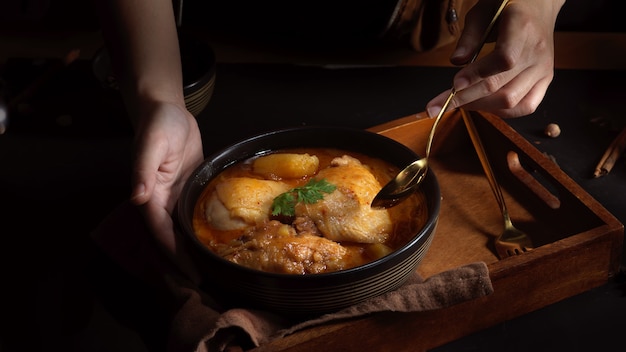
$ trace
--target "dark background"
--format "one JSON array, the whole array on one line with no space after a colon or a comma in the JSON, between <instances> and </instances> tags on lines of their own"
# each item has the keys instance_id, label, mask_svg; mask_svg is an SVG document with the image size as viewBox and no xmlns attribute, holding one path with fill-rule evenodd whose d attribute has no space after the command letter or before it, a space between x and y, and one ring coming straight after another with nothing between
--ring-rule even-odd
<instances>
[{"instance_id":1,"label":"dark background","mask_svg":"<svg viewBox=\"0 0 626 352\"><path fill-rule=\"evenodd\" d=\"M113 209L129 195L131 131L116 93L102 89L91 73L90 61L81 59L43 87L0 138L0 267L3 282L0 303L0 351L60 350L65 351L143 351L153 342L158 344L164 328L149 290L124 275L92 247L87 234ZM211 102L199 118L207 153L262 130L304 124L329 124L364 128L421 111L428 99L446 88L456 69L423 67L328 68L292 65L218 64L217 83ZM513 127L541 150L553 156L561 168L622 221L626 223L626 164L622 157L608 177L591 179L593 167L617 132L626 124L623 103L626 92L623 87L626 71L559 70L542 104L534 115L508 121ZM623 275L619 275L604 286L443 346L436 351L553 351L622 350L626 304ZM80 1L0 1L0 28L11 31L64 30L99 30L90 3ZM616 10L617 1L567 1L560 18L559 30L623 31L623 25ZM26 85L52 62L18 59L9 60L0 71L13 88ZM551 140L542 134L544 126L553 121L561 124L561 137ZM139 336L151 336L144 345Z\"/></svg>"},{"instance_id":2,"label":"dark background","mask_svg":"<svg viewBox=\"0 0 626 352\"><path fill-rule=\"evenodd\" d=\"M99 30L97 14L94 10L93 1L75 0L1 0L0 5L0 30ZM626 27L621 11L620 0L567 0L560 14L556 30L561 31L585 31L622 32ZM255 9L249 13L258 14L263 8L258 1L243 0L234 5L228 1L202 0L184 0L184 7L191 10L182 12L184 18L194 22L204 22L204 15L191 9L214 9L233 8L238 10L220 14L220 18L227 19L220 23L230 21L235 26L245 26L243 18L253 18L245 10L246 5ZM342 2L322 0L317 2L307 2L301 3L299 9L292 6L283 6L277 15L282 15L289 12L323 11L318 8L326 7L326 12L339 11L348 11L348 5L340 5L351 2L347 1ZM285 4L294 3L287 1L266 1L266 6L273 9ZM362 1L358 3L361 8L371 7L374 2ZM356 11L367 11L362 9Z\"/></svg>"}]
</instances>

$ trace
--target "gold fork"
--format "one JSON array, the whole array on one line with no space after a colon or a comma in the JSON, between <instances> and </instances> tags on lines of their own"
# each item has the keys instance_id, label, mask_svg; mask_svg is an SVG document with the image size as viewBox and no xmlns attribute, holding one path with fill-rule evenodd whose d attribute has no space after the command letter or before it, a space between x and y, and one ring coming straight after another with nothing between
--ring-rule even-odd
<instances>
[{"instance_id":1,"label":"gold fork","mask_svg":"<svg viewBox=\"0 0 626 352\"><path fill-rule=\"evenodd\" d=\"M469 134L492 190L500 207L504 222L504 230L495 241L495 245L496 251L500 259L520 254L533 249L532 241L528 235L514 226L510 218L508 210L500 187L496 179L488 159L482 143L473 121L469 115L464 109L460 108L460 111Z\"/></svg>"}]
</instances>

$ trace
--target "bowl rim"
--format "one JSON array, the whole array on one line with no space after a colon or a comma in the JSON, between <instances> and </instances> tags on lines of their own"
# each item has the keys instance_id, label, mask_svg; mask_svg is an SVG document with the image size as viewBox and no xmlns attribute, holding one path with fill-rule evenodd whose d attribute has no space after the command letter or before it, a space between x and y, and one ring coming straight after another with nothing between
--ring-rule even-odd
<instances>
[{"instance_id":1,"label":"bowl rim","mask_svg":"<svg viewBox=\"0 0 626 352\"><path fill-rule=\"evenodd\" d=\"M251 268L232 262L218 255L201 242L194 233L192 229L181 228L180 218L185 216L186 208L181 205L180 201L193 185L194 179L213 163L217 160L226 159L216 169L222 170L233 164L251 157L266 154L282 148L296 148L292 147L278 147L246 153L233 158L228 156L235 148L243 148L247 145L278 135L307 132L318 133L331 131L339 133L344 132L358 134L379 140L401 150L415 158L419 158L418 154L402 143L383 135L367 130L349 127L318 125L308 125L306 126L288 127L260 133L231 144L213 153L203 160L190 175L181 192L181 196L176 206L176 227L186 237L196 244L199 250L217 260L221 264L247 275L262 276L270 279L283 280L287 279L295 281L305 280L309 282L313 280L326 280L334 278L342 278L346 276L384 267L394 261L400 260L406 252L418 242L427 240L426 236L433 233L437 224L441 205L441 196L439 184L435 173L430 169L426 175L421 187L429 187L434 194L426 199L428 214L426 222L416 235L400 247L393 251L394 255L387 255L359 266L331 272L308 274L293 274L269 272ZM212 176L199 182L204 185L211 181L218 172L214 172ZM194 203L198 200L196 196ZM339 148L349 150L349 148Z\"/></svg>"}]
</instances>

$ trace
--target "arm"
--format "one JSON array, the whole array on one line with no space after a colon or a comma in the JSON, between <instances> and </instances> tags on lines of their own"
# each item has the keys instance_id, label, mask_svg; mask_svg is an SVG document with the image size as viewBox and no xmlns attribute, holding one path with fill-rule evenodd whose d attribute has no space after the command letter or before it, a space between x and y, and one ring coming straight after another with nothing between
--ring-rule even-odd
<instances>
[{"instance_id":1,"label":"arm","mask_svg":"<svg viewBox=\"0 0 626 352\"><path fill-rule=\"evenodd\" d=\"M135 129L133 172L132 178L133 186L131 200L142 209L147 225L167 254L190 276L195 275L175 233L171 215L185 180L189 174L203 159L201 136L195 118L185 109L178 38L172 4L169 0L149 1L97 0L101 16L104 37L110 54L115 74L119 82L124 102Z\"/></svg>"},{"instance_id":2,"label":"arm","mask_svg":"<svg viewBox=\"0 0 626 352\"><path fill-rule=\"evenodd\" d=\"M98 0L99 10L102 20L103 34L112 59L115 73L120 82L122 93L134 123L139 123L136 118L140 116L143 103L162 100L180 104L183 100L182 91L182 73L178 46L177 31L174 20L174 15L171 2L167 0L152 1Z\"/></svg>"}]
</instances>

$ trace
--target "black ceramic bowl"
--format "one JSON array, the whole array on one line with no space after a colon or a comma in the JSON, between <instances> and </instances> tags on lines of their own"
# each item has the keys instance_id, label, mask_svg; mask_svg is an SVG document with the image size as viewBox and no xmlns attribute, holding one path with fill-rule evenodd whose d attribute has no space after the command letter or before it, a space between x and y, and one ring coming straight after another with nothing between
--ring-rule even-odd
<instances>
[{"instance_id":1,"label":"black ceramic bowl","mask_svg":"<svg viewBox=\"0 0 626 352\"><path fill-rule=\"evenodd\" d=\"M200 39L190 35L179 35L179 41L181 58L181 62L183 70L183 87L185 98L185 103L189 112L197 116L204 110L211 98L215 87L216 67L216 59L213 50L207 43Z\"/></svg>"},{"instance_id":2,"label":"black ceramic bowl","mask_svg":"<svg viewBox=\"0 0 626 352\"><path fill-rule=\"evenodd\" d=\"M192 255L205 278L205 287L216 300L228 307L253 307L294 316L308 316L335 311L396 289L404 283L417 267L428 249L434 234L440 210L440 192L438 183L432 169L426 176L422 188L427 200L428 218L425 225L407 244L388 255L367 264L350 269L330 273L297 275L269 273L251 269L231 262L218 256L197 239L194 233L192 220L195 205L207 183L229 165L262 153L286 148L301 147L331 147L362 153L389 161L399 167L403 167L418 157L411 149L389 138L365 130L331 127L301 127L270 132L253 137L232 145L209 157L195 170L182 191L177 210L178 222L185 237L189 242Z\"/></svg>"},{"instance_id":3,"label":"black ceramic bowl","mask_svg":"<svg viewBox=\"0 0 626 352\"><path fill-rule=\"evenodd\" d=\"M214 90L216 77L216 59L215 54L212 48L209 44L197 37L187 34L179 34L179 42L183 79L183 91L186 108L193 115L197 117L205 108L208 104L212 96ZM119 88L117 80L112 71L110 55L107 49L103 48L96 52L92 61L92 65L93 73L105 89L119 90Z\"/></svg>"}]
</instances>

